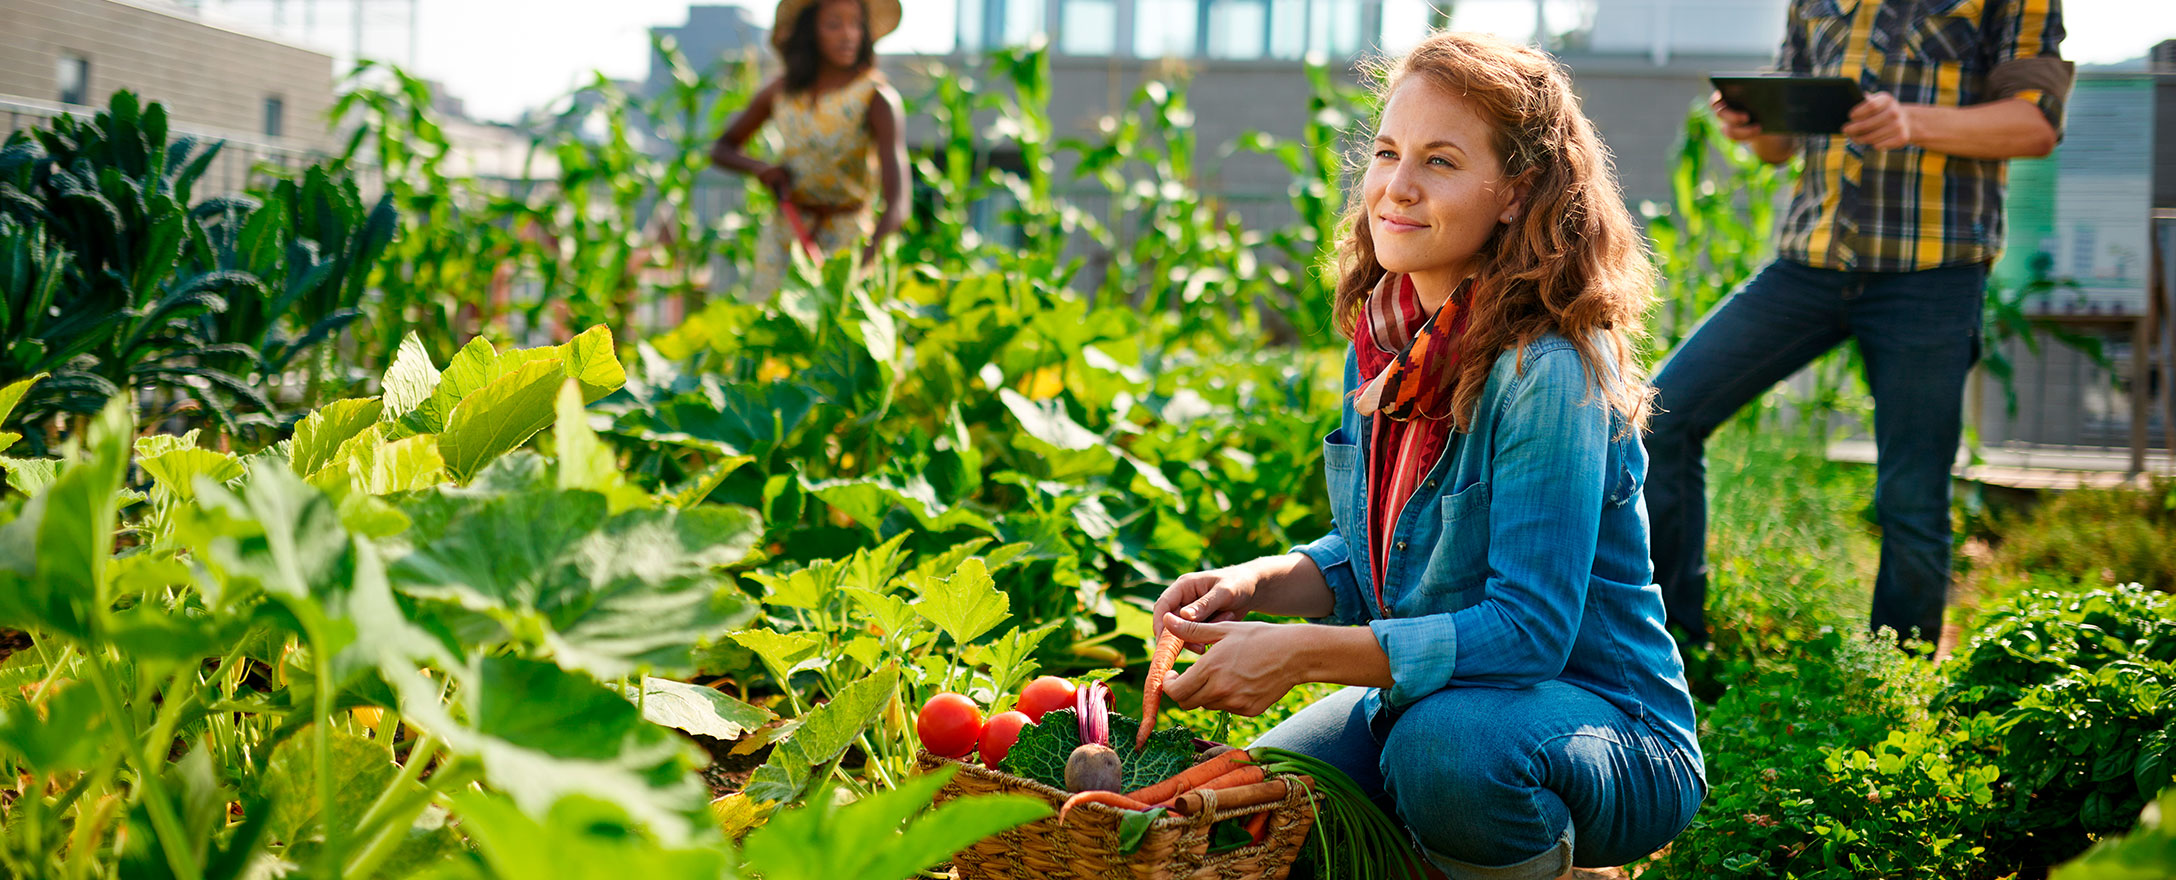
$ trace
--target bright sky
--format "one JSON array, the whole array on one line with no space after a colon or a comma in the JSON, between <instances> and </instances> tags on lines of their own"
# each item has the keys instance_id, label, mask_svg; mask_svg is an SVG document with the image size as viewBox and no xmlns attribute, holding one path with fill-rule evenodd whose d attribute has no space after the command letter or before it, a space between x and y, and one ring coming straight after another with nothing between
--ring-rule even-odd
<instances>
[{"instance_id":1,"label":"bright sky","mask_svg":"<svg viewBox=\"0 0 2176 880\"><path fill-rule=\"evenodd\" d=\"M684 24L688 0L419 0L420 26L414 67L463 98L472 114L486 119L511 119L527 108L545 104L601 71L614 78L637 79L646 73L649 26ZM2176 38L2176 3L2168 0L2066 0L2064 13L2069 34L2063 46L2065 57L2081 63L2108 63L2137 58L2159 40ZM903 0L905 15L901 29L879 45L886 52L944 51L951 48L958 0ZM1453 6L1469 12L1453 22L1524 39L1530 29L1528 14L1495 15L1501 3L1461 0ZM763 0L712 0L747 7L756 23L768 26L776 3ZM408 54L402 37L371 44L370 53L398 58ZM266 0L226 0L235 14L249 7L261 17ZM346 15L344 0L324 0L320 16ZM403 4L396 3L373 15L380 19Z\"/></svg>"}]
</instances>

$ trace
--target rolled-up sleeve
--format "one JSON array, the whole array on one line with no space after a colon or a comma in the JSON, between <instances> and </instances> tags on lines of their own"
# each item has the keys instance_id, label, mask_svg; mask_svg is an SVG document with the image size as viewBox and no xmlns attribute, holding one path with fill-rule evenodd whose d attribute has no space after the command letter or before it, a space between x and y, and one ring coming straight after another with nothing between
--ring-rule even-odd
<instances>
[{"instance_id":1,"label":"rolled-up sleeve","mask_svg":"<svg viewBox=\"0 0 2176 880\"><path fill-rule=\"evenodd\" d=\"M1533 357L1509 394L1494 433L1488 509L1489 547L1484 599L1452 613L1373 621L1369 624L1389 660L1394 685L1386 697L1393 706L1407 704L1449 686L1523 687L1560 676L1580 625L1595 554L1606 485L1611 419L1606 401L1590 392L1586 370L1576 351L1561 348Z\"/></svg>"},{"instance_id":2,"label":"rolled-up sleeve","mask_svg":"<svg viewBox=\"0 0 2176 880\"><path fill-rule=\"evenodd\" d=\"M1292 548L1291 552L1308 556L1320 570L1334 598L1335 603L1331 614L1314 622L1347 625L1357 624L1365 619L1359 600L1359 585L1352 565L1349 549L1343 536L1334 529L1315 541Z\"/></svg>"},{"instance_id":3,"label":"rolled-up sleeve","mask_svg":"<svg viewBox=\"0 0 2176 880\"><path fill-rule=\"evenodd\" d=\"M1989 56L1988 92L1993 100L2018 99L2035 104L2060 138L2063 131L2067 99L2074 79L2074 63L2061 59L2060 45L2065 36L2060 0L2001 0L1982 22L1982 36Z\"/></svg>"}]
</instances>

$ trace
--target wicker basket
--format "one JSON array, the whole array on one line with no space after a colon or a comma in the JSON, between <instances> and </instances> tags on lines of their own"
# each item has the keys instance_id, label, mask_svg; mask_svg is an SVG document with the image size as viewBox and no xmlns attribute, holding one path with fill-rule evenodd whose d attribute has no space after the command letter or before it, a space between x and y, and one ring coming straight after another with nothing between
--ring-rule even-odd
<instances>
[{"instance_id":1,"label":"wicker basket","mask_svg":"<svg viewBox=\"0 0 2176 880\"><path fill-rule=\"evenodd\" d=\"M1210 792L1209 806L1193 816L1166 815L1153 821L1133 852L1121 852L1119 832L1121 810L1090 803L1074 810L1063 826L1052 816L993 835L956 854L953 863L961 880L1105 880L1112 877L1139 880L1282 880L1289 872L1314 821L1308 787L1295 784L1282 801L1218 812ZM921 751L918 762L925 772L949 765L960 769L936 796L939 803L960 797L1003 793L1042 798L1056 811L1069 794L1026 778ZM1263 811L1271 812L1263 842L1209 854L1211 830L1218 822L1241 821Z\"/></svg>"}]
</instances>

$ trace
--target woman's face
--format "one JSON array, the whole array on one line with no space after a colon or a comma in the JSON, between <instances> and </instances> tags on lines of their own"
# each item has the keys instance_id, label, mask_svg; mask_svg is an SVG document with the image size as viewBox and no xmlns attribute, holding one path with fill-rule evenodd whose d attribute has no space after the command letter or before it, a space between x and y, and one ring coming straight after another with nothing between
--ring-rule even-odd
<instances>
[{"instance_id":1,"label":"woman's face","mask_svg":"<svg viewBox=\"0 0 2176 880\"><path fill-rule=\"evenodd\" d=\"M1387 272L1407 274L1447 295L1457 282L1474 271L1474 258L1498 225L1516 218L1524 190L1503 178L1503 162L1494 149L1494 130L1465 100L1417 77L1410 77L1393 92L1383 111L1372 157L1364 176L1363 191L1376 257Z\"/></svg>"},{"instance_id":2,"label":"woman's face","mask_svg":"<svg viewBox=\"0 0 2176 880\"><path fill-rule=\"evenodd\" d=\"M858 63L864 32L863 10L860 0L826 0L819 7L816 22L817 43L824 60L831 66L849 68Z\"/></svg>"}]
</instances>

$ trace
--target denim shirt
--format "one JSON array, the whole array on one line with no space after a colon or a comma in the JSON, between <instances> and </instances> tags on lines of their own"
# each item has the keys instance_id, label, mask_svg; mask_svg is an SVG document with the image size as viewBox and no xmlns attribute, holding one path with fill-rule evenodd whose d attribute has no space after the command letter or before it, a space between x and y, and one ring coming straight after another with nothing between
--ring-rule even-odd
<instances>
[{"instance_id":1,"label":"denim shirt","mask_svg":"<svg viewBox=\"0 0 2176 880\"><path fill-rule=\"evenodd\" d=\"M1331 616L1318 622L1369 626L1389 659L1394 687L1367 695L1370 717L1451 687L1519 688L1555 679L1591 690L1683 749L1695 768L1701 767L1693 706L1653 575L1642 486L1647 462L1639 437L1594 389L1578 350L1562 336L1548 335L1498 358L1475 410L1470 433L1454 432L1443 454L1398 515L1381 597L1388 614L1377 607L1368 555L1375 542L1344 537L1365 535L1369 422L1352 408L1358 365L1347 354L1341 426L1324 440L1325 469L1335 528L1319 540L1296 548L1320 567L1337 601Z\"/></svg>"}]
</instances>

